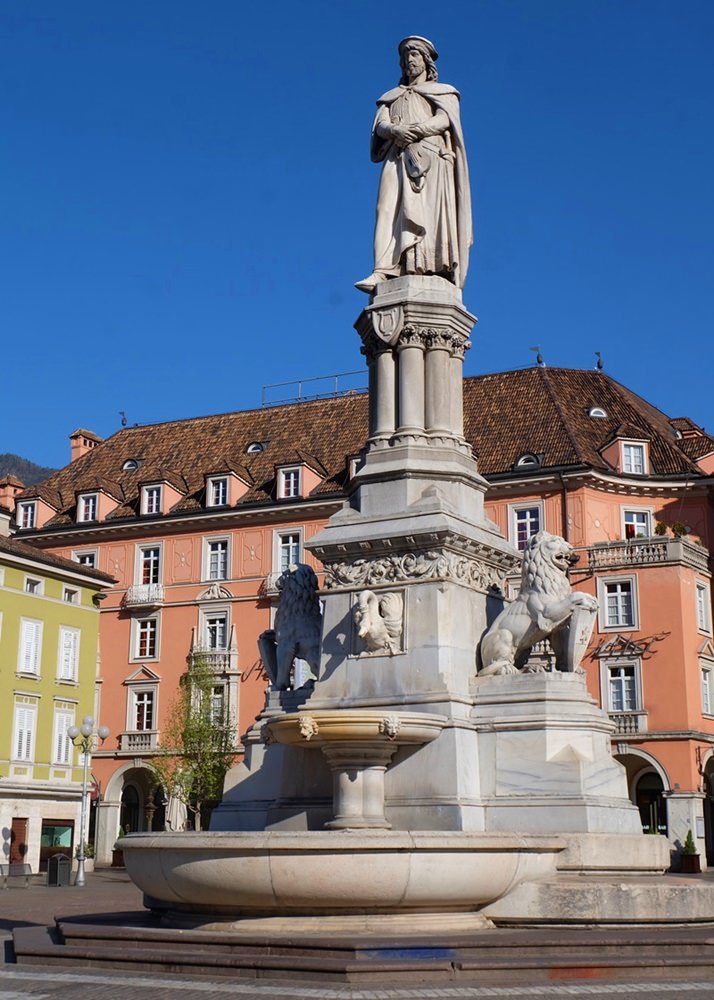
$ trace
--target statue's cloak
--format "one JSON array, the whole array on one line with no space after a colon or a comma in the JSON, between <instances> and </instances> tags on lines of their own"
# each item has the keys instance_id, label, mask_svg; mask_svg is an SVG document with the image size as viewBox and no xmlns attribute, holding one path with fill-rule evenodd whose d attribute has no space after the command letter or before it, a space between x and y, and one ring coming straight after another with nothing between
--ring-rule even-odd
<instances>
[{"instance_id":1,"label":"statue's cloak","mask_svg":"<svg viewBox=\"0 0 714 1000\"><path fill-rule=\"evenodd\" d=\"M460 116L460 94L452 85L427 81L410 88L400 85L386 92L377 100L378 112L382 105L390 106L405 90L410 89L424 97L435 109L444 111L449 118L451 139L455 156L454 174L457 204L457 235L459 251L459 284L463 287L468 269L469 249L473 242L471 199L467 160ZM392 139L382 139L376 132L373 125L371 144L371 158L373 162L383 162L394 144Z\"/></svg>"}]
</instances>

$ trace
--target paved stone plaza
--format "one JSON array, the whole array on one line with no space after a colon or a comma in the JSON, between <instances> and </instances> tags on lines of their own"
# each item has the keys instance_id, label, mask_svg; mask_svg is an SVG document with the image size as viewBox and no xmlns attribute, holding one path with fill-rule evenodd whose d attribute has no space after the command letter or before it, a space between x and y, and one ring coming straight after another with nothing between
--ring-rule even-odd
<instances>
[{"instance_id":1,"label":"paved stone plaza","mask_svg":"<svg viewBox=\"0 0 714 1000\"><path fill-rule=\"evenodd\" d=\"M632 981L628 982L540 982L482 986L470 985L358 987L338 984L309 985L280 982L193 978L189 976L133 974L87 968L69 970L13 965L11 934L13 927L31 924L47 925L58 915L134 913L142 910L141 895L122 869L104 869L88 876L85 889L71 887L51 888L38 880L25 890L21 882L0 893L0 940L4 946L0 968L0 999L68 1000L81 994L84 1000L113 1000L118 997L154 1000L220 1000L228 996L261 1000L420 1000L428 998L475 1000L482 998L507 998L522 1000L527 998L610 997L626 1000L648 996L656 1000L678 996L684 1000L714 997L714 986L705 970L693 970L688 978L678 971L676 977L657 982ZM714 876L704 875L692 879L714 882Z\"/></svg>"}]
</instances>

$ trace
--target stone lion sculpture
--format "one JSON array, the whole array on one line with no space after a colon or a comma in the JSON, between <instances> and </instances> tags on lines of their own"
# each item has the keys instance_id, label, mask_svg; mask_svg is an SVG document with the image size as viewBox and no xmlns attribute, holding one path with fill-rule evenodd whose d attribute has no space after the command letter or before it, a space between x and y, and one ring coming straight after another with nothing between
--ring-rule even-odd
<instances>
[{"instance_id":1,"label":"stone lion sculpture","mask_svg":"<svg viewBox=\"0 0 714 1000\"><path fill-rule=\"evenodd\" d=\"M577 671L592 631L598 606L595 598L585 593L571 590L567 572L579 559L572 546L561 537L542 531L530 538L524 553L520 591L516 599L500 613L482 639L480 649L481 675L516 674L523 665L532 646L547 637L555 653L557 670Z\"/></svg>"},{"instance_id":2,"label":"stone lion sculpture","mask_svg":"<svg viewBox=\"0 0 714 1000\"><path fill-rule=\"evenodd\" d=\"M304 563L290 565L279 577L276 584L280 597L275 619L275 628L263 632L259 638L258 644L264 666L273 686L279 690L287 690L290 686L291 668L296 657L305 660L311 668L314 681L319 669L321 641L321 610L318 595L318 581L313 569Z\"/></svg>"}]
</instances>

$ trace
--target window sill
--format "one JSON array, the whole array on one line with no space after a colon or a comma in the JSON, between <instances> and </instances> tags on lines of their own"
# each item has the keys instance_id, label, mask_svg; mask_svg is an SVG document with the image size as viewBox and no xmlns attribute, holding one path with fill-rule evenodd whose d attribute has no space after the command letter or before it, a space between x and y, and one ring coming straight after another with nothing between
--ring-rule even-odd
<instances>
[{"instance_id":1,"label":"window sill","mask_svg":"<svg viewBox=\"0 0 714 1000\"><path fill-rule=\"evenodd\" d=\"M59 678L55 679L57 684L76 688L78 686L78 682L76 679Z\"/></svg>"},{"instance_id":2,"label":"window sill","mask_svg":"<svg viewBox=\"0 0 714 1000\"><path fill-rule=\"evenodd\" d=\"M30 672L17 671L15 676L19 678L26 679L40 680L42 676L38 673Z\"/></svg>"}]
</instances>

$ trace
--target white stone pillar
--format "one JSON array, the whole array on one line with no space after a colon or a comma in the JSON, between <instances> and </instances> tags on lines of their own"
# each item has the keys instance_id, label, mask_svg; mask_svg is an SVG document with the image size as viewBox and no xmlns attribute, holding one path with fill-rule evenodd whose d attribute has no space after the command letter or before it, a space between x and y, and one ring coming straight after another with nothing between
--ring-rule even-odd
<instances>
[{"instance_id":1,"label":"white stone pillar","mask_svg":"<svg viewBox=\"0 0 714 1000\"><path fill-rule=\"evenodd\" d=\"M463 437L464 429L463 398L463 367L464 351L468 343L464 346L457 347L449 358L450 375L449 382L449 404L451 408L451 416L450 423L453 434L458 437Z\"/></svg>"},{"instance_id":2,"label":"white stone pillar","mask_svg":"<svg viewBox=\"0 0 714 1000\"><path fill-rule=\"evenodd\" d=\"M428 433L438 435L453 433L453 421L450 380L450 359L449 355L450 339L446 336L438 336L431 339L425 358L425 379L426 387L425 410L425 427Z\"/></svg>"},{"instance_id":3,"label":"white stone pillar","mask_svg":"<svg viewBox=\"0 0 714 1000\"><path fill-rule=\"evenodd\" d=\"M396 421L395 357L392 350L386 348L377 353L374 363L370 367L370 372L373 366L376 371L376 400L375 425L374 430L370 432L370 437L389 438L394 434ZM372 392L372 384L370 379L370 399Z\"/></svg>"},{"instance_id":4,"label":"white stone pillar","mask_svg":"<svg viewBox=\"0 0 714 1000\"><path fill-rule=\"evenodd\" d=\"M424 434L425 416L424 345L419 335L407 334L397 347L399 372L398 395L398 433Z\"/></svg>"}]
</instances>

